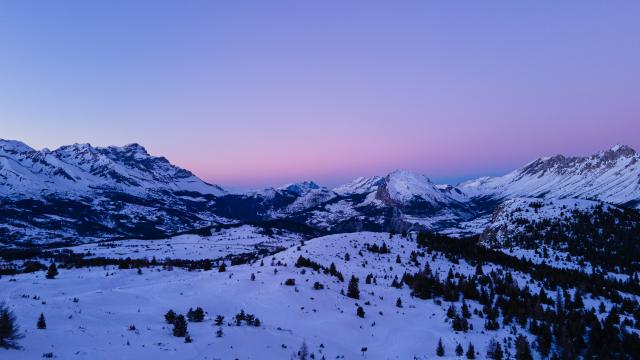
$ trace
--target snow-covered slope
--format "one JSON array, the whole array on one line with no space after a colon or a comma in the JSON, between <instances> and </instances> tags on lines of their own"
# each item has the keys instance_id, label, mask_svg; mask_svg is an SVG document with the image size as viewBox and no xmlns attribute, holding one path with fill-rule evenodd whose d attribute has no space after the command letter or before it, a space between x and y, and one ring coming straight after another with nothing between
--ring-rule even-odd
<instances>
[{"instance_id":1,"label":"snow-covered slope","mask_svg":"<svg viewBox=\"0 0 640 360\"><path fill-rule=\"evenodd\" d=\"M616 204L640 206L640 155L634 150L627 146L617 145L609 149L588 157L567 157L560 155L538 159L502 177L482 178L462 183L457 187L470 197L490 196L499 198L534 197L551 199L556 198L571 198L595 200Z\"/></svg>"},{"instance_id":2,"label":"snow-covered slope","mask_svg":"<svg viewBox=\"0 0 640 360\"><path fill-rule=\"evenodd\" d=\"M350 183L339 186L334 188L334 192L343 195L362 194L374 192L382 185L384 184L384 178L380 176L375 176L371 177L360 177L356 179Z\"/></svg>"},{"instance_id":3,"label":"snow-covered slope","mask_svg":"<svg viewBox=\"0 0 640 360\"><path fill-rule=\"evenodd\" d=\"M415 298L406 285L399 289L391 286L394 277L418 271L427 263L439 278L444 279L451 268L455 273L472 276L477 269L464 261L452 263L440 254L417 257L416 262L411 261L411 253L418 251L416 243L400 237L377 233L335 234L312 240L251 264L228 266L226 272L206 271L164 270L160 267L122 270L110 266L78 269L60 269L60 275L54 280L45 280L43 272L1 278L0 295L15 313L25 336L20 342L21 350L0 350L0 355L13 359L37 359L49 353L60 359L113 359L115 354L122 359L290 359L305 342L314 359L433 359L438 341L442 340L448 359L456 359L454 348L459 343L466 348L470 342L475 345L477 358L484 359L487 345L492 338L502 339L511 336L511 330L527 335L527 330L516 324L493 331L484 330L484 318L476 314L484 308L476 301L466 301L472 313L469 321L474 328L466 332L455 332L446 314L451 303ZM182 315L200 305L206 312L204 322L188 322L192 344L171 335L172 327L164 322L164 315L170 308ZM326 266L334 262L337 269L345 275L345 283L324 272L293 266L300 255ZM261 326L235 325L234 316L241 310L253 314L261 320ZM355 300L344 295L351 274L360 279L360 299ZM378 254L367 251L367 245L384 243L391 249L389 254ZM40 312L46 316L47 330L38 330L35 325ZM215 327L214 320L217 315L224 316L223 324ZM355 314L359 305L366 311L362 319ZM285 286L287 279L295 279L295 286ZM375 278L374 283L365 283L368 274ZM494 265L484 265L485 271L493 269ZM220 327L222 331L220 338L215 333ZM316 281L323 289L313 288ZM397 307L397 299L401 299L402 307Z\"/></svg>"}]
</instances>

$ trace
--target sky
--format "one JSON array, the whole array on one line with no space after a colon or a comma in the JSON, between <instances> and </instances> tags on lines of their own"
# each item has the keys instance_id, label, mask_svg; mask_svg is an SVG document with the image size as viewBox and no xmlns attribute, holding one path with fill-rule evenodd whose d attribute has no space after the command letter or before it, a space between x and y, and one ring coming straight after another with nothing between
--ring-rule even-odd
<instances>
[{"instance_id":1,"label":"sky","mask_svg":"<svg viewBox=\"0 0 640 360\"><path fill-rule=\"evenodd\" d=\"M397 168L421 172L436 181L453 183L478 176L503 174L540 156L557 154L588 155L622 142L640 150L640 2L636 1L245 1L100 1L49 1L9 0L0 2L0 138L21 140L35 148L55 148L64 144L122 145L134 142L211 182L237 188L257 188L310 179L330 187L360 176L383 175Z\"/></svg>"}]
</instances>

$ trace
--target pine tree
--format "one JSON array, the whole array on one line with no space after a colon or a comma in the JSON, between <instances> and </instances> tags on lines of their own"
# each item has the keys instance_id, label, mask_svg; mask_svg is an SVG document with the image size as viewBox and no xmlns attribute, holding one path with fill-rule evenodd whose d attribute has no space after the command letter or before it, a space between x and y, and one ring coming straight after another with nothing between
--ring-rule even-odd
<instances>
[{"instance_id":1,"label":"pine tree","mask_svg":"<svg viewBox=\"0 0 640 360\"><path fill-rule=\"evenodd\" d=\"M574 300L573 304L576 309L583 309L584 307L584 303L582 298L581 293L579 289L576 289L574 296Z\"/></svg>"},{"instance_id":2,"label":"pine tree","mask_svg":"<svg viewBox=\"0 0 640 360\"><path fill-rule=\"evenodd\" d=\"M13 348L19 348L19 346L16 341L20 339L24 336L19 332L19 327L15 316L11 310L3 303L0 303L0 348L10 349Z\"/></svg>"},{"instance_id":3,"label":"pine tree","mask_svg":"<svg viewBox=\"0 0 640 360\"><path fill-rule=\"evenodd\" d=\"M236 326L241 326L243 320L244 321L246 319L246 315L243 309L241 309L241 311L237 314L235 316Z\"/></svg>"},{"instance_id":4,"label":"pine tree","mask_svg":"<svg viewBox=\"0 0 640 360\"><path fill-rule=\"evenodd\" d=\"M365 314L364 309L360 306L358 306L356 313L358 317L363 318L364 318Z\"/></svg>"},{"instance_id":5,"label":"pine tree","mask_svg":"<svg viewBox=\"0 0 640 360\"><path fill-rule=\"evenodd\" d=\"M529 344L527 340L523 335L519 335L516 340L516 345L515 343L516 350L515 359L518 360L532 360L532 356Z\"/></svg>"},{"instance_id":6,"label":"pine tree","mask_svg":"<svg viewBox=\"0 0 640 360\"><path fill-rule=\"evenodd\" d=\"M396 307L400 308L404 307L403 306L401 298L397 298L396 305Z\"/></svg>"},{"instance_id":7,"label":"pine tree","mask_svg":"<svg viewBox=\"0 0 640 360\"><path fill-rule=\"evenodd\" d=\"M455 349L456 356L462 356L464 352L463 348L462 348L461 344L458 343Z\"/></svg>"},{"instance_id":8,"label":"pine tree","mask_svg":"<svg viewBox=\"0 0 640 360\"><path fill-rule=\"evenodd\" d=\"M204 310L200 307L198 307L194 310L190 308L187 314L187 319L191 322L202 322L204 319Z\"/></svg>"},{"instance_id":9,"label":"pine tree","mask_svg":"<svg viewBox=\"0 0 640 360\"><path fill-rule=\"evenodd\" d=\"M184 316L183 315L179 315L175 318L173 332L173 336L178 337L185 337L187 334L187 322Z\"/></svg>"},{"instance_id":10,"label":"pine tree","mask_svg":"<svg viewBox=\"0 0 640 360\"><path fill-rule=\"evenodd\" d=\"M222 327L218 327L217 331L216 332L216 337L222 337L224 333L223 334L223 330Z\"/></svg>"},{"instance_id":11,"label":"pine tree","mask_svg":"<svg viewBox=\"0 0 640 360\"><path fill-rule=\"evenodd\" d=\"M436 355L440 357L444 356L445 354L445 350L441 340L440 338L439 340L436 351Z\"/></svg>"},{"instance_id":12,"label":"pine tree","mask_svg":"<svg viewBox=\"0 0 640 360\"><path fill-rule=\"evenodd\" d=\"M173 310L169 310L164 316L165 320L166 323L170 324L174 324L176 319L176 314Z\"/></svg>"},{"instance_id":13,"label":"pine tree","mask_svg":"<svg viewBox=\"0 0 640 360\"><path fill-rule=\"evenodd\" d=\"M467 359L475 359L475 349L472 343L469 343L469 345L466 354Z\"/></svg>"},{"instance_id":14,"label":"pine tree","mask_svg":"<svg viewBox=\"0 0 640 360\"><path fill-rule=\"evenodd\" d=\"M465 301L463 300L462 306L461 308L462 316L467 319L471 318L471 314L469 309Z\"/></svg>"},{"instance_id":15,"label":"pine tree","mask_svg":"<svg viewBox=\"0 0 640 360\"><path fill-rule=\"evenodd\" d=\"M359 293L359 287L358 280L353 274L349 282L347 292L347 296L354 299L358 299L360 298Z\"/></svg>"},{"instance_id":16,"label":"pine tree","mask_svg":"<svg viewBox=\"0 0 640 360\"><path fill-rule=\"evenodd\" d=\"M446 316L449 318L453 319L457 314L456 308L455 308L454 304L451 304L447 311Z\"/></svg>"},{"instance_id":17,"label":"pine tree","mask_svg":"<svg viewBox=\"0 0 640 360\"><path fill-rule=\"evenodd\" d=\"M252 273L250 279L252 280L250 281L255 281L256 277L254 273Z\"/></svg>"},{"instance_id":18,"label":"pine tree","mask_svg":"<svg viewBox=\"0 0 640 360\"><path fill-rule=\"evenodd\" d=\"M217 326L221 326L223 324L224 320L224 316L220 315L217 315L214 321L215 325Z\"/></svg>"},{"instance_id":19,"label":"pine tree","mask_svg":"<svg viewBox=\"0 0 640 360\"><path fill-rule=\"evenodd\" d=\"M306 341L303 341L303 342L300 348L297 353L296 359L301 360L307 360L309 356L309 353Z\"/></svg>"},{"instance_id":20,"label":"pine tree","mask_svg":"<svg viewBox=\"0 0 640 360\"><path fill-rule=\"evenodd\" d=\"M41 313L38 319L37 324L37 328L40 329L46 329L47 326L46 325L45 317L44 317L43 313Z\"/></svg>"},{"instance_id":21,"label":"pine tree","mask_svg":"<svg viewBox=\"0 0 640 360\"><path fill-rule=\"evenodd\" d=\"M49 279L53 279L59 274L56 266L55 263L52 263L49 267L47 272L46 274L46 278Z\"/></svg>"},{"instance_id":22,"label":"pine tree","mask_svg":"<svg viewBox=\"0 0 640 360\"><path fill-rule=\"evenodd\" d=\"M552 334L550 328L547 326L542 326L539 333L537 337L538 350L544 357L548 356L550 352L552 343Z\"/></svg>"}]
</instances>

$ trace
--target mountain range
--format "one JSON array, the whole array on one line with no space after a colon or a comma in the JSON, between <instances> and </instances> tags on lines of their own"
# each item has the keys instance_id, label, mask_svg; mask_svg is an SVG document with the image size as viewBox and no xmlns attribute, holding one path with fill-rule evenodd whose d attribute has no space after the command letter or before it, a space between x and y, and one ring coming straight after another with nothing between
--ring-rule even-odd
<instances>
[{"instance_id":1,"label":"mountain range","mask_svg":"<svg viewBox=\"0 0 640 360\"><path fill-rule=\"evenodd\" d=\"M427 176L403 170L394 171L384 176L361 177L348 184L330 189L309 181L240 194L228 193L222 187L205 182L189 171L173 165L165 158L150 155L141 145L94 147L88 144L73 144L53 150L36 150L19 141L0 140L0 240L5 246L52 243L84 242L112 238L149 238L240 223L278 224L278 226L316 234L365 230L380 231L425 229L459 235L480 233L489 226L496 212L512 199L531 198L548 200L578 199L636 208L640 206L640 155L629 146L618 145L588 157L568 157L561 155L540 158L503 176L478 178L455 185L434 184Z\"/></svg>"}]
</instances>

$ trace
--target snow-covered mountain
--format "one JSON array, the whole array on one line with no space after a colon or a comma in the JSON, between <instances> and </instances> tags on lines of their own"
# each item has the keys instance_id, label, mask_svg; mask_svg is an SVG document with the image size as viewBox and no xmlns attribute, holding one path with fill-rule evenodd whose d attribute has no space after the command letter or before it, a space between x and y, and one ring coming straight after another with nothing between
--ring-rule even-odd
<instances>
[{"instance_id":1,"label":"snow-covered mountain","mask_svg":"<svg viewBox=\"0 0 640 360\"><path fill-rule=\"evenodd\" d=\"M88 144L77 144L61 147L55 150L36 150L19 141L0 140L0 239L4 242L12 243L16 241L37 243L124 236L158 236L203 226L218 218L208 210L216 196L227 194L221 187L204 182L189 171L173 165L165 158L152 156L140 145L132 144L121 147L94 147Z\"/></svg>"},{"instance_id":2,"label":"snow-covered mountain","mask_svg":"<svg viewBox=\"0 0 640 360\"><path fill-rule=\"evenodd\" d=\"M121 191L138 195L146 195L150 192L171 191L191 191L204 194L221 195L226 193L221 187L204 182L189 171L173 165L164 157L157 157L149 155L145 148L137 144L131 144L121 147L112 146L106 147L94 147L89 144L75 144L61 147L52 151L47 149L36 150L19 141L0 140L0 194L14 198L46 195L51 194L82 195L97 189Z\"/></svg>"},{"instance_id":3,"label":"snow-covered mountain","mask_svg":"<svg viewBox=\"0 0 640 360\"><path fill-rule=\"evenodd\" d=\"M470 198L491 197L503 199L519 197L534 197L550 199L557 198L570 198L596 200L620 205L635 206L640 205L640 155L630 147L622 145L617 145L609 149L587 157L566 157L562 155L540 158L506 175L499 177L486 177L462 183L457 187Z\"/></svg>"},{"instance_id":4,"label":"snow-covered mountain","mask_svg":"<svg viewBox=\"0 0 640 360\"><path fill-rule=\"evenodd\" d=\"M189 171L171 164L167 159L150 155L141 145L133 144L124 146L94 147L88 144L75 144L52 150L36 150L18 141L0 140L0 236L5 242L24 241L67 241L71 239L148 236L165 236L177 232L210 226L216 223L282 221L313 232L414 230L425 229L453 234L480 234L491 221L491 214L508 200L521 198L558 199L579 199L635 207L640 206L640 156L628 146L617 146L589 157L567 157L560 155L538 159L504 176L467 181L457 186L433 183L427 176L404 170L397 170L383 176L361 177L348 184L329 189L310 180L243 194L230 194L220 187L206 183Z\"/></svg>"}]
</instances>

